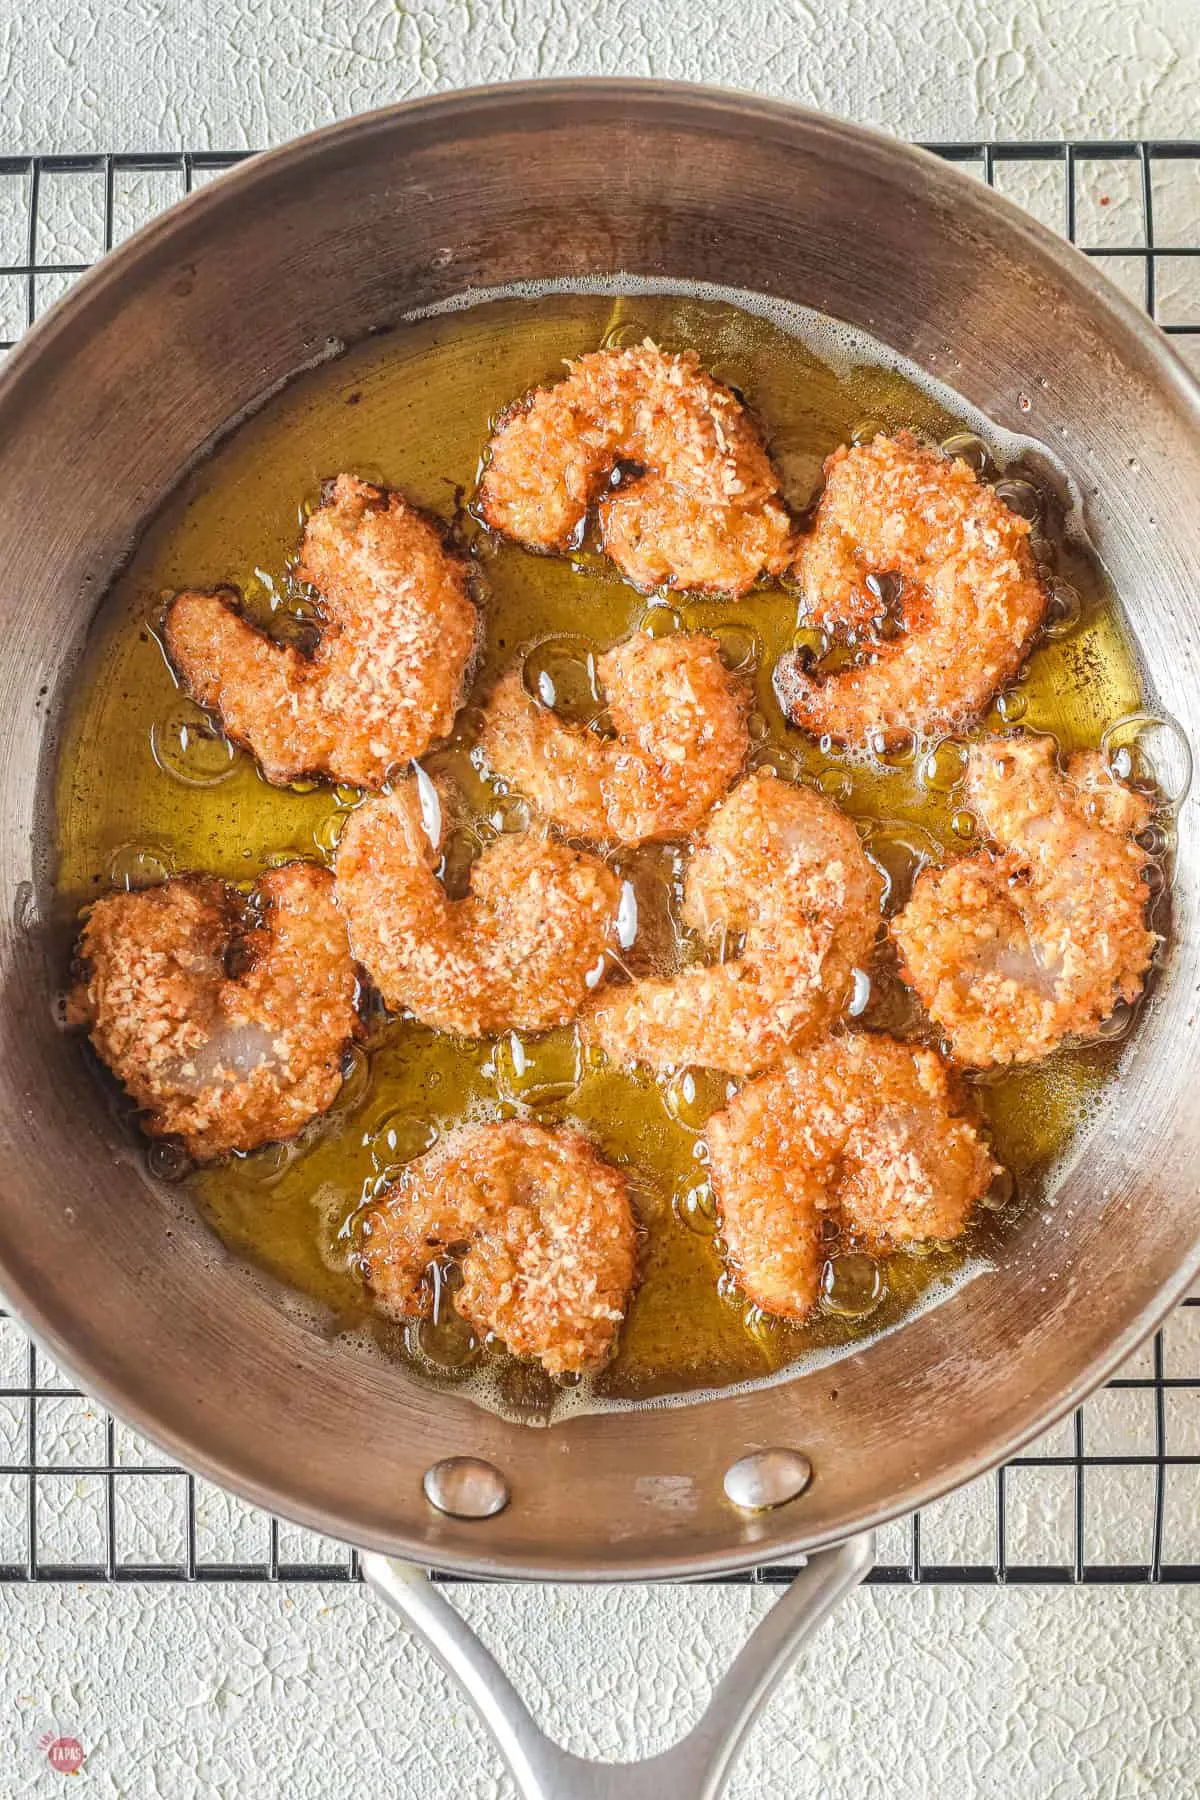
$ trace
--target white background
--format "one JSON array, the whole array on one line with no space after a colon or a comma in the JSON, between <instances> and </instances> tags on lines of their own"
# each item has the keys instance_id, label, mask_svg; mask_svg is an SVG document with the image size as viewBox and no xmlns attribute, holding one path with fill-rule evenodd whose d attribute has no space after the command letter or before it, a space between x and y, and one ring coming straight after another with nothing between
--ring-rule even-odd
<instances>
[{"instance_id":1,"label":"white background","mask_svg":"<svg viewBox=\"0 0 1200 1800\"><path fill-rule=\"evenodd\" d=\"M1200 13L1184 0L1037 0L1017 6L954 0L590 0L399 5L389 0L199 0L60 0L46 9L0 0L0 152L262 147L350 112L445 86L520 76L597 73L672 76L762 89L917 138L1200 135ZM0 1594L0 1797L61 1792L66 1782L30 1744L49 1720L84 1741L88 1762L68 1791L133 1800L302 1800L435 1800L508 1795L493 1753L461 1702L424 1655L357 1590L137 1588L7 1590ZM1197 1790L1199 1591L874 1591L858 1594L830 1624L762 1721L730 1790L739 1797L1010 1796L1192 1796ZM459 1602L498 1648L539 1712L579 1751L628 1756L664 1746L692 1721L710 1681L770 1596L745 1589L567 1590L459 1589ZM973 1542L988 1528L982 1500L947 1512L956 1541ZM1033 1495L1020 1528L1053 1537L1060 1498ZM1114 1493L1108 1515L1114 1543L1135 1518L1139 1496ZM1147 1424L1132 1411L1105 1423L1140 1447ZM1192 1507L1173 1526L1200 1554L1200 1524Z\"/></svg>"}]
</instances>

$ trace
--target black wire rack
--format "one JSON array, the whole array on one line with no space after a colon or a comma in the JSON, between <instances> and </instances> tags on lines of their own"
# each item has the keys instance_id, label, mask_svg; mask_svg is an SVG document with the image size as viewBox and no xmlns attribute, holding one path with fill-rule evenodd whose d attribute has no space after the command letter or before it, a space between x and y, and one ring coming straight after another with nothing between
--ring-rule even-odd
<instances>
[{"instance_id":1,"label":"black wire rack","mask_svg":"<svg viewBox=\"0 0 1200 1800\"><path fill-rule=\"evenodd\" d=\"M1060 1426L995 1473L883 1531L873 1582L885 1584L1200 1583L1200 1300L1189 1298L1110 1383ZM0 1582L350 1582L360 1574L354 1550L270 1517L161 1458L156 1451L69 1382L12 1318L0 1312ZM1200 373L1200 144L1196 142L954 143L929 147L1007 194L1071 239L1158 322L1195 373ZM243 160L242 153L0 156L0 354L9 351L24 331L97 257L173 201ZM791 1568L769 1567L736 1579L770 1583L790 1579Z\"/></svg>"}]
</instances>

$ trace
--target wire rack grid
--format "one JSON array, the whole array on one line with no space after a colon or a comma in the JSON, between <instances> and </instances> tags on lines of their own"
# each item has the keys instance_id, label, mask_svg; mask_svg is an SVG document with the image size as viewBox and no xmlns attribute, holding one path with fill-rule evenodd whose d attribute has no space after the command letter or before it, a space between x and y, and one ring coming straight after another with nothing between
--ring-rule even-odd
<instances>
[{"instance_id":1,"label":"wire rack grid","mask_svg":"<svg viewBox=\"0 0 1200 1800\"><path fill-rule=\"evenodd\" d=\"M1083 1408L1000 1470L883 1531L877 1583L1200 1583L1200 1292ZM174 1465L71 1384L10 1316L0 1313L0 1582L106 1581L345 1582L359 1578L354 1550L277 1520ZM1194 373L1200 374L1200 140L1189 142L970 143L931 146L1063 232L1158 322ZM0 353L7 353L25 330L96 258L176 199L242 160L239 154L182 151L167 154L0 157ZM786 1581L794 1571L770 1566L740 1580Z\"/></svg>"}]
</instances>

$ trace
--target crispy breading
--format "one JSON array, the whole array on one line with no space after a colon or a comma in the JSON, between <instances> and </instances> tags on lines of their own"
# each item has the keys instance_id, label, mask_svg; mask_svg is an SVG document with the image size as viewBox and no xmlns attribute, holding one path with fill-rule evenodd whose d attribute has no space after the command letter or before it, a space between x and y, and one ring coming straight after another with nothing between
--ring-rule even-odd
<instances>
[{"instance_id":1,"label":"crispy breading","mask_svg":"<svg viewBox=\"0 0 1200 1800\"><path fill-rule=\"evenodd\" d=\"M430 1316L438 1289L431 1266L461 1255L462 1284L453 1294L453 1305L478 1333L498 1336L513 1355L538 1359L551 1374L582 1372L601 1363L611 1351L635 1282L636 1231L624 1178L576 1131L509 1122L459 1128L408 1168L364 1219L360 1269L380 1304L401 1316Z\"/></svg>"},{"instance_id":2,"label":"crispy breading","mask_svg":"<svg viewBox=\"0 0 1200 1800\"><path fill-rule=\"evenodd\" d=\"M187 875L144 890L107 896L90 907L77 948L81 977L71 996L70 1017L88 1027L94 1047L141 1108L143 1128L152 1136L177 1135L200 1162L291 1137L334 1102L342 1084L343 1057L358 1027L356 979L344 924L333 903L333 880L327 870L298 861L268 871L254 889L255 922L239 892L213 877ZM236 954L241 972L228 975L230 953Z\"/></svg>"},{"instance_id":3,"label":"crispy breading","mask_svg":"<svg viewBox=\"0 0 1200 1800\"><path fill-rule=\"evenodd\" d=\"M901 435L835 451L825 462L825 485L813 530L801 543L796 563L807 619L838 637L850 629L866 641L862 665L826 674L808 667L800 653L791 653L776 666L775 683L781 705L795 723L813 732L861 742L878 732L885 739L964 726L1019 669L1045 613L1046 597L1029 548L1029 522L1015 514L968 466ZM872 629L883 622L882 578L898 577L903 633L887 639Z\"/></svg>"},{"instance_id":4,"label":"crispy breading","mask_svg":"<svg viewBox=\"0 0 1200 1800\"><path fill-rule=\"evenodd\" d=\"M1078 753L1059 771L1051 738L1027 736L984 740L970 748L966 799L999 847L920 874L909 903L892 925L904 975L961 1061L975 1065L1034 1062L1068 1038L1092 1036L1120 1001L1132 1002L1140 994L1157 939L1146 923L1148 853L1135 840L1152 818L1150 799L1119 784L1097 752Z\"/></svg>"},{"instance_id":5,"label":"crispy breading","mask_svg":"<svg viewBox=\"0 0 1200 1800\"><path fill-rule=\"evenodd\" d=\"M424 1023L457 1035L476 1036L515 1030L540 1031L569 1022L606 970L605 951L614 946L621 881L600 859L553 842L536 831L501 838L484 849L472 868L468 896L452 902L434 873L443 831L442 809L431 783L422 791L416 779L406 779L389 795L367 801L350 816L337 849L336 895L356 955L392 1010L409 1010Z\"/></svg>"},{"instance_id":6,"label":"crispy breading","mask_svg":"<svg viewBox=\"0 0 1200 1800\"><path fill-rule=\"evenodd\" d=\"M644 1063L660 1068L696 1065L745 1074L763 1068L806 1035L825 1028L846 1000L854 968L869 960L879 922L882 880L865 856L854 824L822 795L760 771L743 780L716 810L697 838L685 880L684 923L709 938L743 936L741 954L715 965L686 967L673 976L611 987L584 1015L584 1031L621 1064Z\"/></svg>"},{"instance_id":7,"label":"crispy breading","mask_svg":"<svg viewBox=\"0 0 1200 1800\"><path fill-rule=\"evenodd\" d=\"M576 546L590 507L597 502L604 550L637 586L741 595L764 574L780 575L792 559L794 535L768 455L740 399L700 368L695 351L669 356L648 340L638 347L596 351L570 363L565 380L536 390L508 411L491 441L479 495L479 508L489 527L531 548L564 552Z\"/></svg>"},{"instance_id":8,"label":"crispy breading","mask_svg":"<svg viewBox=\"0 0 1200 1800\"><path fill-rule=\"evenodd\" d=\"M543 813L572 834L628 845L688 835L734 782L748 755L748 684L724 668L716 639L701 635L650 636L639 632L600 657L597 664L615 736L605 737L566 721L529 695L518 670L504 675L487 706L481 749L492 770L529 797Z\"/></svg>"},{"instance_id":9,"label":"crispy breading","mask_svg":"<svg viewBox=\"0 0 1200 1800\"><path fill-rule=\"evenodd\" d=\"M997 1169L946 1066L936 1054L886 1037L860 1033L826 1038L785 1061L741 1090L706 1126L709 1166L728 1263L745 1294L763 1311L801 1323L816 1307L824 1259L822 1223L833 1219L862 1249L882 1253L929 1240L951 1240L963 1232L973 1207L992 1181Z\"/></svg>"},{"instance_id":10,"label":"crispy breading","mask_svg":"<svg viewBox=\"0 0 1200 1800\"><path fill-rule=\"evenodd\" d=\"M417 757L451 730L476 640L478 617L470 595L468 562L447 550L441 527L396 494L342 474L306 525L298 572L319 591L321 631L312 655L274 640L242 617L231 592L184 592L174 597L165 620L167 652L190 695L217 714L228 737L254 753L268 780L282 785L304 775L325 774L340 782L378 790L395 767Z\"/></svg>"}]
</instances>

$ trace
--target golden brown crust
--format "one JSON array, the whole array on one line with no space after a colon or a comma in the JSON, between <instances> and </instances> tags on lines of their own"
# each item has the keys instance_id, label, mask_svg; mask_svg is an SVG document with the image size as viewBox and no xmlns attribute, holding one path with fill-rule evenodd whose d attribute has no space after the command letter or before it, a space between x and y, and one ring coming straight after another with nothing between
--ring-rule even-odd
<instances>
[{"instance_id":1,"label":"golden brown crust","mask_svg":"<svg viewBox=\"0 0 1200 1800\"><path fill-rule=\"evenodd\" d=\"M975 1065L1035 1061L1069 1038L1093 1035L1119 1001L1132 1002L1140 994L1157 939L1145 919L1147 854L1135 840L1152 816L1149 799L1118 784L1096 752L1079 753L1059 771L1053 739L1037 737L988 739L970 748L966 797L999 847L921 874L906 908L892 924L904 978L914 987L934 1022L945 1032L957 1059Z\"/></svg>"},{"instance_id":2,"label":"golden brown crust","mask_svg":"<svg viewBox=\"0 0 1200 1800\"><path fill-rule=\"evenodd\" d=\"M336 899L346 921L355 954L394 1011L405 1009L436 1029L470 1037L516 1030L541 1031L570 1021L605 970L605 950L614 946L621 882L599 859L555 843L534 831L503 838L486 848L473 866L468 897L451 902L433 872L441 837L440 805L435 799L423 812L417 783L409 779L388 795L368 801L350 816L338 845Z\"/></svg>"},{"instance_id":3,"label":"golden brown crust","mask_svg":"<svg viewBox=\"0 0 1200 1800\"><path fill-rule=\"evenodd\" d=\"M801 1323L816 1306L824 1255L822 1225L827 1218L846 1228L863 1249L879 1252L959 1236L997 1170L946 1066L935 1053L880 1036L859 1034L824 1039L749 1084L706 1125L710 1173L730 1266L747 1297L768 1313Z\"/></svg>"},{"instance_id":4,"label":"golden brown crust","mask_svg":"<svg viewBox=\"0 0 1200 1800\"><path fill-rule=\"evenodd\" d=\"M566 379L535 391L508 413L493 438L479 494L479 508L489 526L531 548L565 552L576 543L590 506L598 499L601 534L606 552L636 585L741 595L763 574L780 574L792 558L793 532L769 458L740 400L700 368L695 351L669 356L649 341L637 347L597 351L569 364ZM622 460L642 471L599 497Z\"/></svg>"},{"instance_id":5,"label":"golden brown crust","mask_svg":"<svg viewBox=\"0 0 1200 1800\"><path fill-rule=\"evenodd\" d=\"M802 542L795 563L810 620L834 632L867 627L880 616L882 601L867 585L868 577L900 576L904 635L874 642L863 665L824 676L808 670L798 655L784 658L775 672L781 705L795 723L815 733L861 741L877 731L886 738L959 727L970 722L1021 665L1045 611L1046 599L1028 544L1029 522L1015 514L965 463L920 446L907 434L833 452L825 464L826 482L813 531Z\"/></svg>"},{"instance_id":6,"label":"golden brown crust","mask_svg":"<svg viewBox=\"0 0 1200 1800\"><path fill-rule=\"evenodd\" d=\"M267 872L254 891L262 922L246 930L243 896L214 877L185 876L143 891L110 895L90 908L79 940L78 958L85 973L71 996L71 1017L88 1027L94 1047L143 1111L143 1127L150 1136L179 1135L197 1161L291 1137L334 1102L342 1083L342 1061L357 1026L355 975L343 922L334 907L329 872L299 861ZM242 971L232 979L226 974L226 958L236 946Z\"/></svg>"},{"instance_id":7,"label":"golden brown crust","mask_svg":"<svg viewBox=\"0 0 1200 1800\"><path fill-rule=\"evenodd\" d=\"M461 1128L402 1173L398 1181L368 1213L363 1229L361 1272L382 1306L402 1316L430 1316L436 1290L430 1266L463 1249L461 1287L452 1295L456 1309L481 1335L494 1334L517 1356L536 1358L552 1374L583 1372L609 1356L633 1287L636 1273L636 1230L624 1179L578 1132L510 1122Z\"/></svg>"},{"instance_id":8,"label":"golden brown crust","mask_svg":"<svg viewBox=\"0 0 1200 1800\"><path fill-rule=\"evenodd\" d=\"M636 633L597 661L615 736L602 738L586 728L568 723L528 695L519 671L504 675L488 704L481 748L490 768L529 797L546 816L574 835L634 845L647 840L685 836L700 823L738 775L748 755L748 686L723 666L717 641L705 635L656 637Z\"/></svg>"},{"instance_id":9,"label":"golden brown crust","mask_svg":"<svg viewBox=\"0 0 1200 1800\"><path fill-rule=\"evenodd\" d=\"M823 796L760 771L743 780L716 810L696 841L686 879L684 922L707 936L744 934L739 958L610 989L585 1014L584 1031L618 1062L665 1067L695 1065L746 1074L765 1067L791 1045L828 1025L847 997L854 969L870 957L879 920L882 881L864 855L854 824Z\"/></svg>"},{"instance_id":10,"label":"golden brown crust","mask_svg":"<svg viewBox=\"0 0 1200 1800\"><path fill-rule=\"evenodd\" d=\"M254 753L269 781L280 784L318 772L347 783L377 790L393 768L419 755L451 729L478 631L466 562L446 549L441 528L398 495L342 474L307 523L298 572L320 592L321 638L311 657L275 641L242 617L230 593L181 592L172 602L164 625L168 654L191 696L218 714L228 736Z\"/></svg>"}]
</instances>

